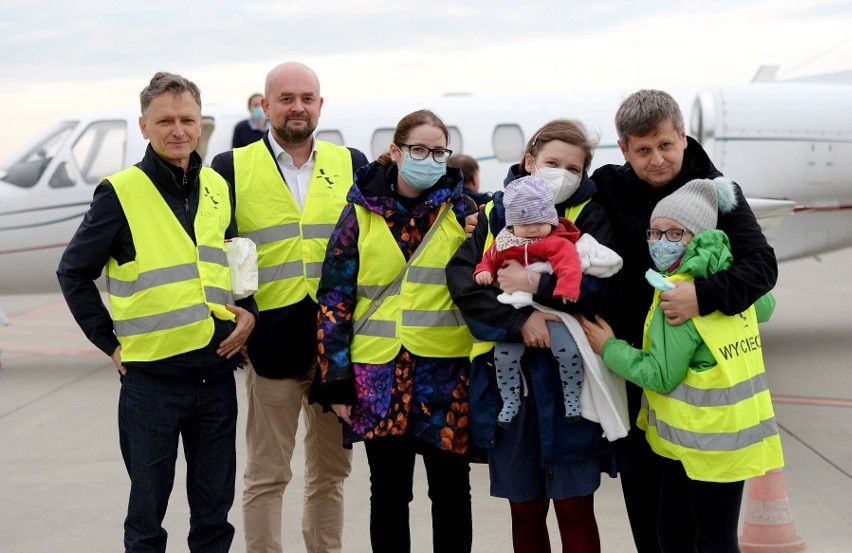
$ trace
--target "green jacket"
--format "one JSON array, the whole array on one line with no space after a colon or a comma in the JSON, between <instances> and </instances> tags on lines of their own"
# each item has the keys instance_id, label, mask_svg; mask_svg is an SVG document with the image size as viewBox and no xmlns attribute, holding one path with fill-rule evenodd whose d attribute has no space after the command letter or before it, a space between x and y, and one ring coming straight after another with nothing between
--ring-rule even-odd
<instances>
[{"instance_id":1,"label":"green jacket","mask_svg":"<svg viewBox=\"0 0 852 553\"><path fill-rule=\"evenodd\" d=\"M715 367L717 362L699 334L692 319L678 325L671 325L666 321L662 310L657 309L651 321L648 332L651 339L651 346L648 352L631 347L626 341L615 338L606 341L602 350L602 358L609 369L641 387L660 393L668 393L684 380L689 369L699 372ZM694 237L678 266L671 274L691 273L695 279L706 278L718 271L728 269L733 263L728 237L720 230L708 230ZM775 307L775 297L770 292L761 297L755 304L758 322L768 321Z\"/></svg>"}]
</instances>

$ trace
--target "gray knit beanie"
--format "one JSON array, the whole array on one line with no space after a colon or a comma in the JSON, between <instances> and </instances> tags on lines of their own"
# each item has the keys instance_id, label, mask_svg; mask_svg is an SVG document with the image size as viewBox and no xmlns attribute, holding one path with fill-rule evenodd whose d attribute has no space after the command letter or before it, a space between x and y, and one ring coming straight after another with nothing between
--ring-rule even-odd
<instances>
[{"instance_id":1,"label":"gray knit beanie","mask_svg":"<svg viewBox=\"0 0 852 553\"><path fill-rule=\"evenodd\" d=\"M651 221L660 217L668 218L678 222L694 235L698 235L703 231L717 228L718 211L729 212L736 204L736 199L731 181L723 178L711 179L696 179L690 181L673 193L658 202L651 215Z\"/></svg>"},{"instance_id":2,"label":"gray knit beanie","mask_svg":"<svg viewBox=\"0 0 852 553\"><path fill-rule=\"evenodd\" d=\"M525 176L510 182L507 186L503 196L503 202L505 209L506 226L545 223L555 226L558 224L558 216L554 204L553 194L547 181L535 176Z\"/></svg>"}]
</instances>

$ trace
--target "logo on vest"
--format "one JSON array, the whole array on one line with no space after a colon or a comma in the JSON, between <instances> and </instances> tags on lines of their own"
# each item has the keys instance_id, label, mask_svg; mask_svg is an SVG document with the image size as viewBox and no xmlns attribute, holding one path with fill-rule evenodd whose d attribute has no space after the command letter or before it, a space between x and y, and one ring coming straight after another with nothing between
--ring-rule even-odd
<instances>
[{"instance_id":1,"label":"logo on vest","mask_svg":"<svg viewBox=\"0 0 852 553\"><path fill-rule=\"evenodd\" d=\"M334 181L331 179L336 179L340 176L336 174L333 175L327 174L323 168L319 168L318 173L316 177L317 180L324 181L327 189L332 189L334 185Z\"/></svg>"},{"instance_id":2,"label":"logo on vest","mask_svg":"<svg viewBox=\"0 0 852 553\"><path fill-rule=\"evenodd\" d=\"M220 201L219 199L219 194L215 194L206 186L204 186L203 189L204 196L209 199L212 206L214 210L218 210Z\"/></svg>"}]
</instances>

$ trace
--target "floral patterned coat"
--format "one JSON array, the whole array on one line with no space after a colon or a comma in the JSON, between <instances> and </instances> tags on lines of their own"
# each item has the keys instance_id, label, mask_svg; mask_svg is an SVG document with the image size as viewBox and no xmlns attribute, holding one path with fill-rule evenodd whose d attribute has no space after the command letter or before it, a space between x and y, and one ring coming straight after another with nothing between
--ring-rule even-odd
<instances>
[{"instance_id":1,"label":"floral patterned coat","mask_svg":"<svg viewBox=\"0 0 852 553\"><path fill-rule=\"evenodd\" d=\"M350 357L350 344L353 336L352 317L356 301L357 278L360 263L369 261L360 258L358 248L359 228L354 205L359 205L383 216L406 260L410 257L435 220L441 205L452 200L457 220L464 226L465 204L462 194L462 177L457 169L449 168L441 180L416 199L404 198L395 192L397 169L394 165L386 167L374 162L359 169L347 198L350 203L344 209L329 242L317 296L319 306L318 325L318 358L321 384L315 385L315 395L322 404L353 404L352 425L344 425L344 446L360 440L408 433L442 449L462 454L467 451L469 434L467 387L469 372L468 358L435 358L418 356L402 347L393 361L383 364L353 363Z\"/></svg>"}]
</instances>

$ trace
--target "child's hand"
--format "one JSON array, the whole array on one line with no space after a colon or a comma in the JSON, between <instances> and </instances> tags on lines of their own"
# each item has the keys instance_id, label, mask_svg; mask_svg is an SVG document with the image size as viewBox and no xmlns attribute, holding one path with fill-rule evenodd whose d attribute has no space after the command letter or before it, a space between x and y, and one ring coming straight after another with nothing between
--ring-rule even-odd
<instances>
[{"instance_id":1,"label":"child's hand","mask_svg":"<svg viewBox=\"0 0 852 553\"><path fill-rule=\"evenodd\" d=\"M493 282L493 276L490 272L486 271L478 272L474 276L475 281L479 284L485 286L491 285Z\"/></svg>"},{"instance_id":2,"label":"child's hand","mask_svg":"<svg viewBox=\"0 0 852 553\"><path fill-rule=\"evenodd\" d=\"M604 343L609 339L615 337L611 327L608 323L596 314L594 322L581 315L577 317L582 326L590 345L595 353L601 354Z\"/></svg>"},{"instance_id":3,"label":"child's hand","mask_svg":"<svg viewBox=\"0 0 852 553\"><path fill-rule=\"evenodd\" d=\"M577 299L575 298L568 297L562 296L564 297L561 297L563 304L567 304L568 302L575 303L576 303Z\"/></svg>"}]
</instances>

